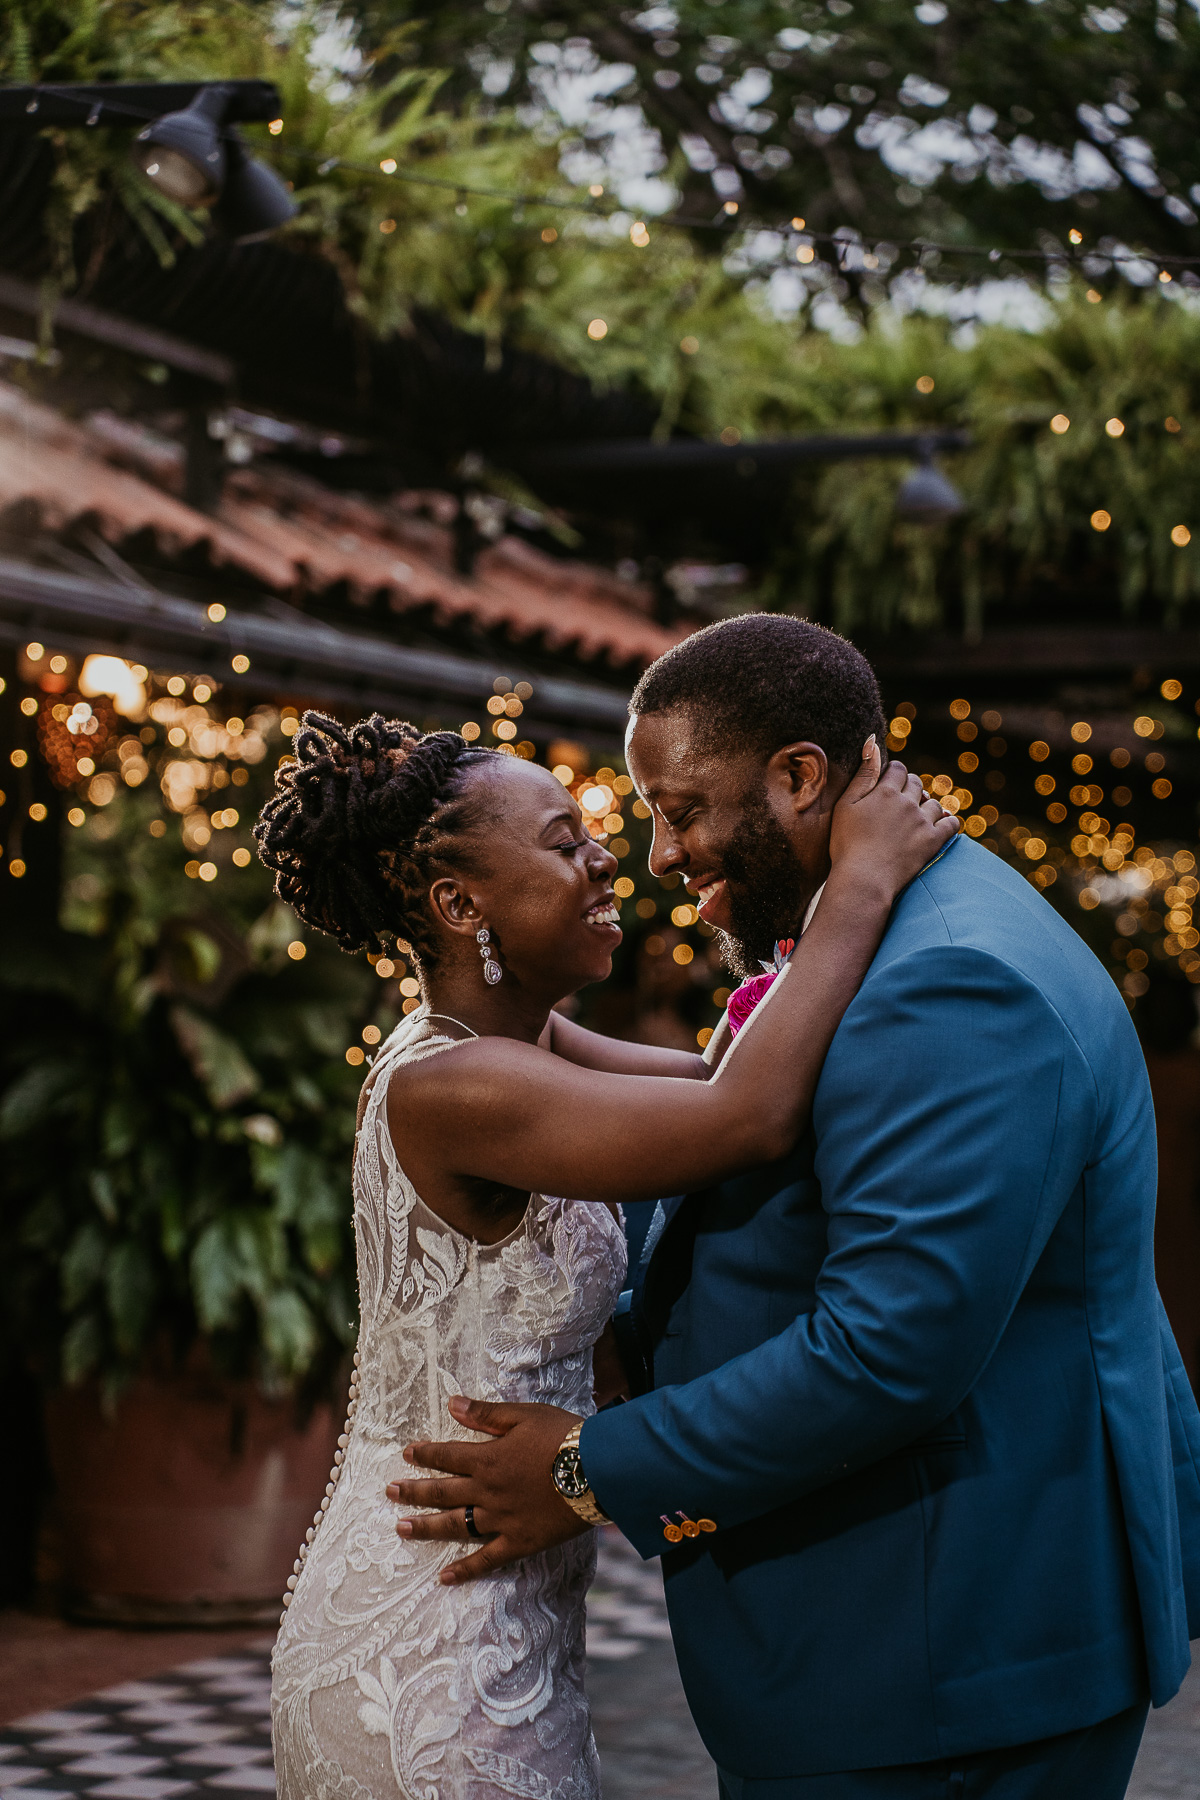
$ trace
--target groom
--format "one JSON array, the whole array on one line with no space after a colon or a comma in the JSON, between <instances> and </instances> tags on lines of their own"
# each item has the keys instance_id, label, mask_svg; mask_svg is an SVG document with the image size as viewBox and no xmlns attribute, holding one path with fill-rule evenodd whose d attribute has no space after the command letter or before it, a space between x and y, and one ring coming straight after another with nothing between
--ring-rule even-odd
<instances>
[{"instance_id":1,"label":"groom","mask_svg":"<svg viewBox=\"0 0 1200 1800\"><path fill-rule=\"evenodd\" d=\"M489 1540L456 1570L463 1579L572 1536L595 1504L647 1558L660 1554L682 1681L728 1800L1115 1800L1124 1793L1148 1708L1177 1692L1200 1624L1200 1419L1153 1283L1154 1127L1145 1068L1124 1003L1091 952L1023 878L972 841L960 838L902 894L874 963L832 1043L815 1099L811 1134L785 1160L659 1207L624 1320L632 1399L585 1422L554 1408L451 1403L461 1424L495 1433L489 1442L414 1446L410 1460L454 1477L393 1485L391 1498L449 1510L410 1521L414 1537L466 1537L463 1510ZM688 638L647 671L632 700L627 764L654 818L653 871L682 873L743 974L799 930L828 869L830 811L882 715L870 665L834 633L785 616L750 615ZM793 753L810 767L814 746L828 775L822 790L786 777Z\"/></svg>"}]
</instances>

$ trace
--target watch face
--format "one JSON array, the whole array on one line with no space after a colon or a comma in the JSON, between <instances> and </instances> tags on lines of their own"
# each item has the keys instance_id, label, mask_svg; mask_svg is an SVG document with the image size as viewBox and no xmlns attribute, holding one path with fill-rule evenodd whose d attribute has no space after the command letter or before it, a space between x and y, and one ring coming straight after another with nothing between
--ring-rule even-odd
<instances>
[{"instance_id":1,"label":"watch face","mask_svg":"<svg viewBox=\"0 0 1200 1800\"><path fill-rule=\"evenodd\" d=\"M578 1448L562 1449L556 1456L552 1466L552 1474L555 1486L562 1495L569 1499L583 1499L589 1492L588 1482L582 1468Z\"/></svg>"}]
</instances>

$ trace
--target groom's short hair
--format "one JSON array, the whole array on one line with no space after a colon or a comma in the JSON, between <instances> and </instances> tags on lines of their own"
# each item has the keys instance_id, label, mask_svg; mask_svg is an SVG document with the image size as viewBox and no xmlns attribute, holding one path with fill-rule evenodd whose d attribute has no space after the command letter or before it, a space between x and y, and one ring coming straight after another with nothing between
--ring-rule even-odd
<instances>
[{"instance_id":1,"label":"groom's short hair","mask_svg":"<svg viewBox=\"0 0 1200 1800\"><path fill-rule=\"evenodd\" d=\"M877 680L868 661L850 642L825 627L787 615L754 613L716 623L694 633L655 661L641 678L630 701L633 716L677 710L687 711L702 743L719 748L750 748L768 758L785 744L806 741L820 745L830 762L850 771L858 767L865 739L874 732L882 751L885 725Z\"/></svg>"}]
</instances>

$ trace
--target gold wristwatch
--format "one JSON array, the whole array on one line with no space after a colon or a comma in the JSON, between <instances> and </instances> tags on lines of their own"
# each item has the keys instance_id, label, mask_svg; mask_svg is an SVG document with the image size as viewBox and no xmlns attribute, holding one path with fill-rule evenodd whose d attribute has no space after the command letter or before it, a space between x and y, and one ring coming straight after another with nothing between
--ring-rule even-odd
<instances>
[{"instance_id":1,"label":"gold wristwatch","mask_svg":"<svg viewBox=\"0 0 1200 1800\"><path fill-rule=\"evenodd\" d=\"M584 1522L590 1525L608 1522L608 1517L600 1507L587 1481L580 1458L579 1443L582 1426L582 1421L570 1430L557 1451L551 1469L553 1483L558 1493Z\"/></svg>"}]
</instances>

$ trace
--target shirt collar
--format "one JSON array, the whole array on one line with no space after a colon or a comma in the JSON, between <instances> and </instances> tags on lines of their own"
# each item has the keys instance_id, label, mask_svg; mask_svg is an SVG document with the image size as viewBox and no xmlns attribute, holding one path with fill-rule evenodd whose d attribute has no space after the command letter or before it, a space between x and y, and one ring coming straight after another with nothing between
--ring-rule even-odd
<instances>
[{"instance_id":1,"label":"shirt collar","mask_svg":"<svg viewBox=\"0 0 1200 1800\"><path fill-rule=\"evenodd\" d=\"M823 881L813 895L806 909L800 928L800 937L804 933L811 921L826 884ZM760 959L760 965L765 972L774 973L779 965L774 961L767 961ZM783 947L781 942L780 951Z\"/></svg>"}]
</instances>

